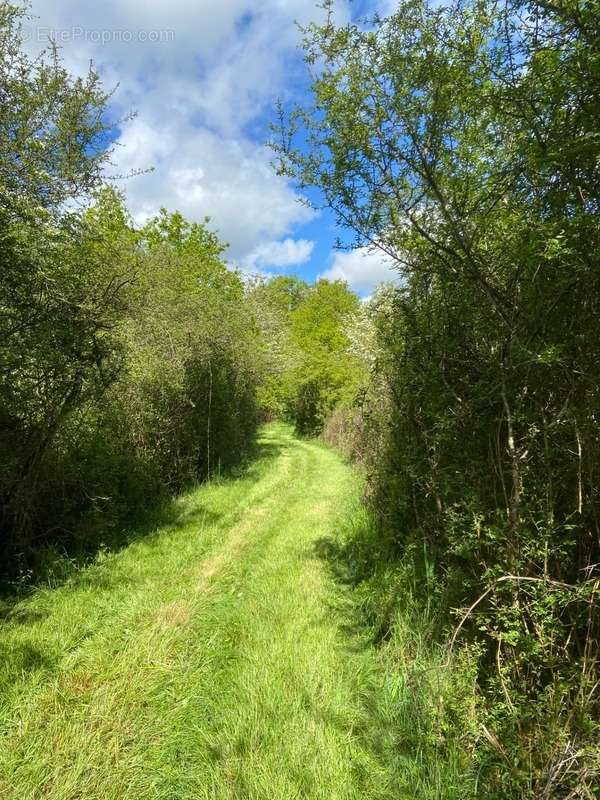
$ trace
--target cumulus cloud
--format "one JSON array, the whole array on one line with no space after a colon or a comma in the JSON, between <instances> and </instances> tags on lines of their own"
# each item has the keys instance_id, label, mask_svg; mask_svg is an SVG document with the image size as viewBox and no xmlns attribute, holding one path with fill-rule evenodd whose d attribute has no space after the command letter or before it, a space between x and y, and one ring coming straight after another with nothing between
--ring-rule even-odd
<instances>
[{"instance_id":1,"label":"cumulus cloud","mask_svg":"<svg viewBox=\"0 0 600 800\"><path fill-rule=\"evenodd\" d=\"M296 240L288 237L282 241L273 241L262 243L251 252L244 260L242 265L247 271L260 270L267 268L283 269L304 264L310 259L315 242L303 239Z\"/></svg>"},{"instance_id":2,"label":"cumulus cloud","mask_svg":"<svg viewBox=\"0 0 600 800\"><path fill-rule=\"evenodd\" d=\"M379 284L387 282L398 282L399 274L390 260L381 253L368 248L365 247L346 252L342 251L332 254L331 266L318 277L333 280L342 280L348 283L351 289L362 296L370 295Z\"/></svg>"},{"instance_id":3,"label":"cumulus cloud","mask_svg":"<svg viewBox=\"0 0 600 800\"><path fill-rule=\"evenodd\" d=\"M150 163L159 165L153 173L125 181L129 204L137 222L143 222L161 206L179 210L190 219L211 218L211 227L218 230L222 239L230 245L229 256L232 260L241 260L262 246L270 247L273 240L286 235L293 226L308 221L313 214L306 206L297 202L297 197L290 185L273 174L265 148L246 139L225 138L205 128L197 128L180 120L171 125L145 121L140 117L128 125L121 139L122 148L117 151L116 171L126 173L131 170L142 169Z\"/></svg>"},{"instance_id":4,"label":"cumulus cloud","mask_svg":"<svg viewBox=\"0 0 600 800\"><path fill-rule=\"evenodd\" d=\"M121 127L111 172L124 174L153 167L155 171L131 178L123 183L132 215L141 222L162 207L177 209L193 220L210 216L222 239L231 245L230 256L235 261L283 258L276 266L286 266L306 252L278 240L291 235L295 227L309 220L313 214L301 203L295 190L285 179L276 176L269 163L270 155L261 142L268 136L265 121L279 96L285 97L300 65L297 49L300 36L294 21L305 24L319 13L313 0L219 0L106 0L100 4L83 3L79 0L33 0L34 19L29 26L29 47L38 49L48 37L56 39L69 70L82 73L92 59L108 87L119 84L110 103L116 117L136 109L138 117ZM338 4L341 21L348 17L348 2L343 0Z\"/></svg>"}]
</instances>

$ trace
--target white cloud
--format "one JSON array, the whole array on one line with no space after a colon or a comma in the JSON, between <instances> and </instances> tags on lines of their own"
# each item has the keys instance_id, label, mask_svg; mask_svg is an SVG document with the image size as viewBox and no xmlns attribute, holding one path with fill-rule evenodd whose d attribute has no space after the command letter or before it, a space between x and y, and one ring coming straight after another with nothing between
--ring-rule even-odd
<instances>
[{"instance_id":1,"label":"white cloud","mask_svg":"<svg viewBox=\"0 0 600 800\"><path fill-rule=\"evenodd\" d=\"M332 280L342 280L347 282L351 289L362 296L370 295L377 285L386 282L398 282L399 274L390 259L379 252L366 247L362 247L348 252L339 251L332 254L331 266L318 277Z\"/></svg>"},{"instance_id":2,"label":"white cloud","mask_svg":"<svg viewBox=\"0 0 600 800\"><path fill-rule=\"evenodd\" d=\"M196 128L187 121L179 119L170 125L146 122L139 117L127 127L116 155L115 171L125 173L154 163L158 165L155 172L125 181L129 203L137 222L143 222L162 206L179 210L190 219L211 218L211 226L219 231L221 238L231 246L227 256L234 260L242 260L262 246L269 247L269 243L289 233L292 227L312 219L312 212L301 203L288 183L273 174L266 149L246 139L224 138L206 129Z\"/></svg>"},{"instance_id":3,"label":"white cloud","mask_svg":"<svg viewBox=\"0 0 600 800\"><path fill-rule=\"evenodd\" d=\"M304 239L295 240L289 237L281 241L273 241L262 243L257 247L244 259L243 266L247 270L261 269L271 267L277 269L284 269L288 267L304 264L310 259L315 243Z\"/></svg>"},{"instance_id":4,"label":"white cloud","mask_svg":"<svg viewBox=\"0 0 600 800\"><path fill-rule=\"evenodd\" d=\"M270 155L261 143L268 135L263 122L278 97L285 97L300 65L297 49L300 37L294 20L304 24L319 14L315 0L195 0L110 0L95 4L72 0L33 0L33 12L38 18L30 25L30 47L36 48L51 29L58 40L66 65L71 71L84 72L91 58L100 71L107 88L119 84L111 102L115 114L122 115L135 108L138 117L123 126L114 158L114 174L154 168L154 172L129 179L123 184L133 216L140 221L155 213L162 206L179 210L193 220L210 216L222 239L231 245L230 257L235 260L269 258L275 244L313 216L298 200L298 195L288 181L275 175L269 163ZM164 41L153 41L139 34L151 31L171 33ZM287 258L300 257L302 251L277 250L281 267ZM348 16L348 0L340 0L340 19ZM131 33L132 41L124 41L122 31Z\"/></svg>"}]
</instances>

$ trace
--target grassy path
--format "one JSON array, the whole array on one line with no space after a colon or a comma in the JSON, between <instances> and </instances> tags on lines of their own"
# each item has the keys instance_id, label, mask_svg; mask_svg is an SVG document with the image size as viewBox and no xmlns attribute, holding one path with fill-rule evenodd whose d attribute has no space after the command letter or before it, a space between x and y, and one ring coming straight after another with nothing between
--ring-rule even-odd
<instances>
[{"instance_id":1,"label":"grassy path","mask_svg":"<svg viewBox=\"0 0 600 800\"><path fill-rule=\"evenodd\" d=\"M246 798L256 800L382 798L395 797L389 776L389 742L379 716L377 693L380 682L375 651L347 630L350 599L334 583L318 554L320 541L331 537L358 490L355 477L336 455L315 443L300 442L282 425L267 428L261 441L262 456L242 478L209 484L180 499L177 520L91 567L59 589L40 591L13 609L0 628L0 797L4 800L127 800L134 798L169 800Z\"/></svg>"}]
</instances>

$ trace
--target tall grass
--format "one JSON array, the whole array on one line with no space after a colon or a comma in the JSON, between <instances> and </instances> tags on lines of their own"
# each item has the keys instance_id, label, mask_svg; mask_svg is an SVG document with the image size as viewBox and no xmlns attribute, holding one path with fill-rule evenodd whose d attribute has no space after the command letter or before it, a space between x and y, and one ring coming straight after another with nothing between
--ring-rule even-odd
<instances>
[{"instance_id":1,"label":"tall grass","mask_svg":"<svg viewBox=\"0 0 600 800\"><path fill-rule=\"evenodd\" d=\"M143 528L122 550L104 550L85 569L74 569L57 584L38 589L6 609L0 628L0 797L7 800L259 800L420 800L471 797L472 779L464 759L468 735L457 736L449 708L469 725L473 698L467 670L438 670L442 656L425 636L429 619L398 599L398 569L370 575L368 551L374 543L367 515L359 508L360 480L336 454L316 442L296 440L286 426L270 425L261 439L259 458L239 478L218 479L181 497L171 509L171 521L160 520L152 533Z\"/></svg>"},{"instance_id":2,"label":"tall grass","mask_svg":"<svg viewBox=\"0 0 600 800\"><path fill-rule=\"evenodd\" d=\"M375 648L382 681L378 698L387 729L392 732L396 757L394 771L399 781L399 797L414 800L466 800L477 797L477 769L476 748L481 735L476 677L476 653L467 648L449 659L446 646L435 639L442 623L436 616L438 588L435 583L433 567L426 553L409 553L399 560L392 542L387 542L377 530L367 509L355 501L335 539L329 542L324 554L337 581L350 590L354 617L363 637Z\"/></svg>"}]
</instances>

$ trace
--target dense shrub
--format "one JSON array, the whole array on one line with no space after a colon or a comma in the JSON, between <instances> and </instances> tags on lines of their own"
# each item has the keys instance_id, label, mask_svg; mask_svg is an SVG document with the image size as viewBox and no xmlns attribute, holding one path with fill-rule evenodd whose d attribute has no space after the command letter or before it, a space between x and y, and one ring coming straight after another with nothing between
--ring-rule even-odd
<instances>
[{"instance_id":1,"label":"dense shrub","mask_svg":"<svg viewBox=\"0 0 600 800\"><path fill-rule=\"evenodd\" d=\"M0 8L0 476L0 574L25 573L45 545L94 547L109 528L190 481L203 479L238 462L252 442L258 416L256 393L262 370L260 335L240 277L224 265L222 245L204 224L189 224L178 214L162 213L140 230L133 225L118 193L102 184L102 168L109 155L109 126L104 120L107 97L93 71L84 79L71 79L53 50L32 62L21 50L20 29L22 10L4 3Z\"/></svg>"},{"instance_id":2,"label":"dense shrub","mask_svg":"<svg viewBox=\"0 0 600 800\"><path fill-rule=\"evenodd\" d=\"M311 151L282 149L282 170L323 191L324 200L357 235L358 243L379 246L398 266L403 282L372 314L378 341L369 400L364 403L371 501L384 537L393 536L398 559L427 550L439 584L436 602L448 636L461 620L451 649L479 642L479 685L486 700L477 758L481 792L490 797L590 797L599 791L598 720L600 510L599 479L599 248L600 9L597 2L457 2L448 7L409 0L392 17L363 26L314 26L306 32L307 59L316 70L313 107L296 111L293 128L304 123Z\"/></svg>"},{"instance_id":3,"label":"dense shrub","mask_svg":"<svg viewBox=\"0 0 600 800\"><path fill-rule=\"evenodd\" d=\"M78 269L84 266L87 282L96 263L108 277L92 286L99 293L118 283L114 303L106 309L101 321L90 302L89 312L98 331L88 338L76 313L64 321L64 332L57 340L56 317L33 317L27 331L34 341L12 367L3 397L3 525L7 572L30 559L28 555L44 543L74 541L92 546L106 527L138 513L149 503L189 482L229 468L247 452L253 440L258 417L256 395L260 367L253 355L258 335L239 278L220 261L221 245L203 226L186 224L179 215L163 214L141 231L134 231L117 195L106 190L82 220L89 239L64 238L56 258L62 268L71 249ZM10 341L3 351L6 361L19 352ZM57 267L52 276L57 292L61 284L61 273ZM34 241L39 243L44 231L36 231Z\"/></svg>"},{"instance_id":4,"label":"dense shrub","mask_svg":"<svg viewBox=\"0 0 600 800\"><path fill-rule=\"evenodd\" d=\"M363 463L366 454L365 449L364 419L360 407L354 406L338 405L328 416L325 421L321 435L322 440L331 447L337 450L347 459L356 464Z\"/></svg>"}]
</instances>

